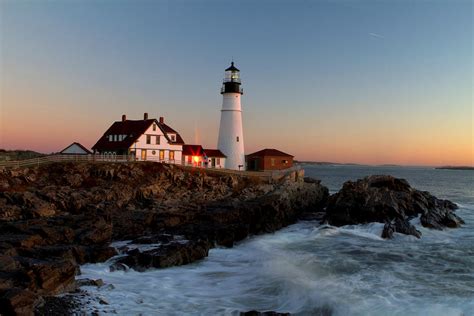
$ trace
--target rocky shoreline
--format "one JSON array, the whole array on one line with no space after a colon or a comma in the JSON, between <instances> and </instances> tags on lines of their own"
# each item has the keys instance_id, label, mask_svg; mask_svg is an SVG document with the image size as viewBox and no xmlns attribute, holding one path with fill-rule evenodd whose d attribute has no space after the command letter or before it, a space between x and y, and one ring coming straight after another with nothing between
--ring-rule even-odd
<instances>
[{"instance_id":1,"label":"rocky shoreline","mask_svg":"<svg viewBox=\"0 0 474 316\"><path fill-rule=\"evenodd\" d=\"M172 165L142 162L128 164L106 163L57 163L28 169L0 171L0 314L40 315L67 314L80 308L77 296L84 295L79 288L85 284L101 286L100 280L76 280L81 264L105 261L119 253L123 255L111 261L110 271L133 269L141 271L151 268L163 268L190 263L205 258L212 246L230 247L251 235L273 232L300 219L318 220L336 226L374 222L386 223L381 237L390 238L396 233L408 234L421 238L421 233L408 221L418 216L423 226L436 229L459 227L463 222L454 212L457 207L453 202L438 199L427 192L415 190L404 180L386 176L371 176L355 182L347 181L339 192L329 197L328 190L318 180L305 178L300 172L272 184L253 178L207 173L202 169L188 170ZM110 246L111 242L128 241L116 249ZM55 295L72 292L77 294L61 296Z\"/></svg>"}]
</instances>

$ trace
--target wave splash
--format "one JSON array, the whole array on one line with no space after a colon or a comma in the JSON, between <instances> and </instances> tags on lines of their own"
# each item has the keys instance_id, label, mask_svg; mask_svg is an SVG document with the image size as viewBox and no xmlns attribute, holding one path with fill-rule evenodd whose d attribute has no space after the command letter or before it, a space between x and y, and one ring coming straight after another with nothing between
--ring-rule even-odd
<instances>
[{"instance_id":1,"label":"wave splash","mask_svg":"<svg viewBox=\"0 0 474 316\"><path fill-rule=\"evenodd\" d=\"M109 263L83 265L81 278L103 279L106 285L100 288L89 287L85 288L91 295L106 301L108 305L98 304L99 299L90 301L91 311L114 312L121 315L137 314L158 315L206 314L235 315L249 310L289 312L297 315L468 315L474 308L474 229L469 226L457 230L433 231L420 227L415 218L413 222L424 235L420 241L411 236L398 235L392 240L384 240L380 237L383 227L381 223L335 227L324 225L319 226L314 222L300 222L276 233L252 238L231 249L219 248L211 250L208 259L189 265L139 273L132 270L109 272ZM473 223L474 209L463 209L464 215Z\"/></svg>"}]
</instances>

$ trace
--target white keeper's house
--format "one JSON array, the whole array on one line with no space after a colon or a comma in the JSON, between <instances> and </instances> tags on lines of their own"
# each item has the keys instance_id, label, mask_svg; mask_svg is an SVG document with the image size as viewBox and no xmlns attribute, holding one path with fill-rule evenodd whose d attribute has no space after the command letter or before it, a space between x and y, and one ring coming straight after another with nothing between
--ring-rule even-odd
<instances>
[{"instance_id":1,"label":"white keeper's house","mask_svg":"<svg viewBox=\"0 0 474 316\"><path fill-rule=\"evenodd\" d=\"M173 163L180 163L182 160L182 153L184 142L179 133L165 123L163 116L158 119L149 119L147 113L144 113L144 118L141 120L128 120L125 114L122 117L122 121L115 121L91 149L97 154L122 155L130 155L135 156L136 160L144 160L159 161Z\"/></svg>"}]
</instances>

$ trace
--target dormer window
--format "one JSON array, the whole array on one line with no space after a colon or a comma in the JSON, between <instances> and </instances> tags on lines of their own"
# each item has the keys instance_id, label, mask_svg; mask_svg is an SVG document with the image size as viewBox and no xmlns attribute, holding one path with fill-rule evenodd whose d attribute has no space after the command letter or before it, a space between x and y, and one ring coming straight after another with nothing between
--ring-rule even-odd
<instances>
[{"instance_id":1,"label":"dormer window","mask_svg":"<svg viewBox=\"0 0 474 316\"><path fill-rule=\"evenodd\" d=\"M176 141L176 136L174 135L170 135L171 142L172 140L173 142Z\"/></svg>"},{"instance_id":2,"label":"dormer window","mask_svg":"<svg viewBox=\"0 0 474 316\"><path fill-rule=\"evenodd\" d=\"M113 135L108 135L108 138L111 143L113 140Z\"/></svg>"}]
</instances>

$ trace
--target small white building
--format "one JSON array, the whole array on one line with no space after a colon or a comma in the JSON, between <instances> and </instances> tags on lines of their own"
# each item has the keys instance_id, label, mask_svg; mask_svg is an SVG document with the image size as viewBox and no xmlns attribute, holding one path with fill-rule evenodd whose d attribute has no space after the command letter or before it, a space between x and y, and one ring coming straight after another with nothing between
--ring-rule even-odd
<instances>
[{"instance_id":1,"label":"small white building","mask_svg":"<svg viewBox=\"0 0 474 316\"><path fill-rule=\"evenodd\" d=\"M202 146L201 145L197 145L185 144L183 147L182 164L187 166L200 167L205 167L205 154Z\"/></svg>"},{"instance_id":2,"label":"small white building","mask_svg":"<svg viewBox=\"0 0 474 316\"><path fill-rule=\"evenodd\" d=\"M205 155L207 157L208 163L208 168L225 168L226 158L227 158L220 150L216 149L204 149Z\"/></svg>"},{"instance_id":3,"label":"small white building","mask_svg":"<svg viewBox=\"0 0 474 316\"><path fill-rule=\"evenodd\" d=\"M183 157L182 164L188 166L207 168L225 168L225 161L226 157L220 150L216 149L205 149L200 145L183 145Z\"/></svg>"},{"instance_id":4,"label":"small white building","mask_svg":"<svg viewBox=\"0 0 474 316\"><path fill-rule=\"evenodd\" d=\"M59 152L60 154L71 155L86 155L91 154L93 153L81 144L77 142L74 142Z\"/></svg>"},{"instance_id":5,"label":"small white building","mask_svg":"<svg viewBox=\"0 0 474 316\"><path fill-rule=\"evenodd\" d=\"M182 153L184 142L180 134L165 123L163 116L158 119L149 119L145 112L143 120L128 120L124 114L122 120L114 122L92 148L95 153L113 155L132 155L138 160L142 160L157 161L169 163L181 163L182 159Z\"/></svg>"}]
</instances>

